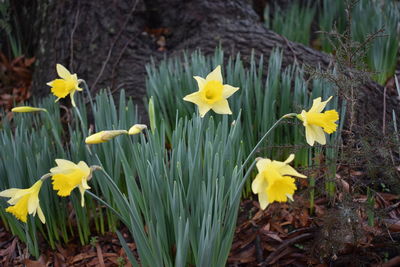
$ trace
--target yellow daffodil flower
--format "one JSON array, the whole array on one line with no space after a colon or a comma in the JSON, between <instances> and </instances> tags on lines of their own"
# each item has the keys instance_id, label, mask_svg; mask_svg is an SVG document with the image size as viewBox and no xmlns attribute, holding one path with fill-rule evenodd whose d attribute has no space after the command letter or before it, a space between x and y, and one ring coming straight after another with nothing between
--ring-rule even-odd
<instances>
[{"instance_id":1,"label":"yellow daffodil flower","mask_svg":"<svg viewBox=\"0 0 400 267\"><path fill-rule=\"evenodd\" d=\"M6 212L12 213L15 217L25 223L27 222L27 217L28 213L34 216L37 214L42 223L45 223L45 218L41 208L39 204L39 197L38 197L42 184L42 180L38 180L31 188L25 189L11 188L0 192L0 197L6 197L10 198L7 202L12 206L6 207Z\"/></svg>"},{"instance_id":2,"label":"yellow daffodil flower","mask_svg":"<svg viewBox=\"0 0 400 267\"><path fill-rule=\"evenodd\" d=\"M194 76L194 79L198 82L199 91L188 95L183 98L183 100L191 102L197 105L199 109L200 116L204 117L207 112L211 109L215 112L219 114L232 114L231 110L228 103L227 99L239 89L238 87L234 87L226 84L223 84L223 80L221 72L221 67L217 66L211 73L209 73L205 79L198 76Z\"/></svg>"},{"instance_id":3,"label":"yellow daffodil flower","mask_svg":"<svg viewBox=\"0 0 400 267\"><path fill-rule=\"evenodd\" d=\"M30 112L34 112L43 111L47 112L47 110L43 108L39 108L27 106L18 106L20 107L15 107L10 111L14 112L23 113Z\"/></svg>"},{"instance_id":4,"label":"yellow daffodil flower","mask_svg":"<svg viewBox=\"0 0 400 267\"><path fill-rule=\"evenodd\" d=\"M52 168L50 171L52 175L52 180L53 188L59 196L69 196L74 188L78 187L81 194L81 206L84 207L84 194L85 190L90 189L87 183L91 178L92 171L85 162L81 161L77 164L67 160L61 159L56 159L57 167Z\"/></svg>"},{"instance_id":5,"label":"yellow daffodil flower","mask_svg":"<svg viewBox=\"0 0 400 267\"><path fill-rule=\"evenodd\" d=\"M133 135L141 133L143 130L147 128L147 126L143 124L136 124L132 126L129 130L129 135Z\"/></svg>"},{"instance_id":6,"label":"yellow daffodil flower","mask_svg":"<svg viewBox=\"0 0 400 267\"><path fill-rule=\"evenodd\" d=\"M97 144L106 142L117 136L124 134L128 134L129 133L125 130L109 130L105 131L101 131L92 135L91 135L85 139L85 143L88 144Z\"/></svg>"},{"instance_id":7,"label":"yellow daffodil flower","mask_svg":"<svg viewBox=\"0 0 400 267\"><path fill-rule=\"evenodd\" d=\"M311 108L308 112L304 110L299 114L297 116L303 123L305 127L306 140L309 145L313 146L315 142L325 145L326 143L326 138L324 132L330 134L336 131L338 125L335 123L339 118L339 113L335 110L329 110L321 113L329 101L331 100L332 96L325 101L321 102L321 97L317 98L313 100L313 104Z\"/></svg>"},{"instance_id":8,"label":"yellow daffodil flower","mask_svg":"<svg viewBox=\"0 0 400 267\"><path fill-rule=\"evenodd\" d=\"M259 159L256 165L259 173L257 175L252 184L252 189L253 193L258 194L259 201L261 209L265 209L269 204L275 201L280 202L286 202L288 198L293 200L293 195L296 189L295 179L289 176L294 176L302 178L307 178L298 172L288 164L294 159L294 154L291 154L286 161L282 162L278 161L272 161L269 159Z\"/></svg>"},{"instance_id":9,"label":"yellow daffodil flower","mask_svg":"<svg viewBox=\"0 0 400 267\"><path fill-rule=\"evenodd\" d=\"M61 79L56 79L47 83L47 85L51 86L51 92L57 97L58 97L56 101L57 101L61 98L65 98L69 93L70 95L71 101L73 106L75 107L76 105L74 99L74 95L76 91L82 91L82 88L79 87L80 79L79 81L76 74L71 74L65 67L60 64L56 65L57 72L58 74Z\"/></svg>"}]
</instances>

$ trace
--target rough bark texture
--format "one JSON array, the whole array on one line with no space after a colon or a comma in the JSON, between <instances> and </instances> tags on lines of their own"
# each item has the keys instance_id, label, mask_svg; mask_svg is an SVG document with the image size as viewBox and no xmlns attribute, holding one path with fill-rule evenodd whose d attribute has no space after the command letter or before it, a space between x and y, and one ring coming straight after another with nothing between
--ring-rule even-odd
<instances>
[{"instance_id":1,"label":"rough bark texture","mask_svg":"<svg viewBox=\"0 0 400 267\"><path fill-rule=\"evenodd\" d=\"M220 43L228 55L240 52L246 62L252 51L268 58L271 50L277 47L283 48L284 61L282 66L287 66L295 61L309 65L327 67L331 61L330 56L300 44L290 42L281 36L265 28L249 0L147 0L93 1L87 0L65 1L52 1L45 6L40 43L37 52L38 63L35 70L33 90L43 95L49 92L44 83L55 77L55 63L62 63L85 79L93 91L108 87L116 91L123 87L140 105L145 94L145 64L149 62L151 57L161 60L164 56L179 55L184 49L191 50L200 48L204 53L211 53ZM370 80L363 86L361 94L359 120L363 117L376 117L382 113L383 88ZM145 27L159 28L158 27L168 28L171 33L167 39L165 52L158 51L155 41L144 31ZM387 97L387 112L399 107L398 100L392 97Z\"/></svg>"}]
</instances>

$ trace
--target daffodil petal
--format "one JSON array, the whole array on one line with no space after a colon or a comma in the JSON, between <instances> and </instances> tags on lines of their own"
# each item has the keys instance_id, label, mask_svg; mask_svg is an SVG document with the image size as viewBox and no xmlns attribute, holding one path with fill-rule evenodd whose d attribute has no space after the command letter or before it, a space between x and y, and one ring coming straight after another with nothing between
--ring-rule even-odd
<instances>
[{"instance_id":1,"label":"daffodil petal","mask_svg":"<svg viewBox=\"0 0 400 267\"><path fill-rule=\"evenodd\" d=\"M86 189L81 186L83 185L79 185L78 187L81 195L81 206L84 207L85 201L84 196L85 190Z\"/></svg>"},{"instance_id":2,"label":"daffodil petal","mask_svg":"<svg viewBox=\"0 0 400 267\"><path fill-rule=\"evenodd\" d=\"M294 201L293 196L292 194L286 194L287 198L291 200L292 201Z\"/></svg>"},{"instance_id":3,"label":"daffodil petal","mask_svg":"<svg viewBox=\"0 0 400 267\"><path fill-rule=\"evenodd\" d=\"M21 190L21 189L14 188L10 188L0 192L0 197L5 197L10 198L14 197L17 192Z\"/></svg>"},{"instance_id":4,"label":"daffodil petal","mask_svg":"<svg viewBox=\"0 0 400 267\"><path fill-rule=\"evenodd\" d=\"M259 173L255 178L252 183L251 186L252 190L254 194L257 194L261 192L266 189L267 183L262 173Z\"/></svg>"},{"instance_id":5,"label":"daffodil petal","mask_svg":"<svg viewBox=\"0 0 400 267\"><path fill-rule=\"evenodd\" d=\"M72 171L76 168L76 164L68 160L60 159L55 159L55 161L58 166L51 169L50 170L51 173L55 173L64 172Z\"/></svg>"},{"instance_id":6,"label":"daffodil petal","mask_svg":"<svg viewBox=\"0 0 400 267\"><path fill-rule=\"evenodd\" d=\"M201 97L201 96L199 92L195 92L193 93L188 95L183 98L184 101L192 102L193 103L197 105L198 105L202 104Z\"/></svg>"},{"instance_id":7,"label":"daffodil petal","mask_svg":"<svg viewBox=\"0 0 400 267\"><path fill-rule=\"evenodd\" d=\"M222 93L224 98L228 98L232 95L238 90L239 90L239 87L234 87L226 84L224 85L223 86L223 93Z\"/></svg>"},{"instance_id":8,"label":"daffodil petal","mask_svg":"<svg viewBox=\"0 0 400 267\"><path fill-rule=\"evenodd\" d=\"M313 146L316 138L315 135L316 135L313 128L308 125L306 126L305 127L305 131L306 139L307 143L311 146Z\"/></svg>"},{"instance_id":9,"label":"daffodil petal","mask_svg":"<svg viewBox=\"0 0 400 267\"><path fill-rule=\"evenodd\" d=\"M65 79L69 79L71 78L71 74L65 67L60 64L57 64L56 67L57 73L61 78Z\"/></svg>"},{"instance_id":10,"label":"daffodil petal","mask_svg":"<svg viewBox=\"0 0 400 267\"><path fill-rule=\"evenodd\" d=\"M319 97L313 100L313 104L311 108L308 112L314 112L319 113L325 108L327 104L332 98L332 96L331 96L325 101L320 102L322 101L321 97Z\"/></svg>"},{"instance_id":11,"label":"daffodil petal","mask_svg":"<svg viewBox=\"0 0 400 267\"><path fill-rule=\"evenodd\" d=\"M76 90L72 90L74 91L71 91L70 96L71 102L73 107L76 107L76 103L75 102L74 97Z\"/></svg>"},{"instance_id":12,"label":"daffodil petal","mask_svg":"<svg viewBox=\"0 0 400 267\"><path fill-rule=\"evenodd\" d=\"M89 176L91 171L90 170L90 169L87 164L83 161L80 161L77 165L77 166L80 170L84 172L85 176L87 177Z\"/></svg>"},{"instance_id":13,"label":"daffodil petal","mask_svg":"<svg viewBox=\"0 0 400 267\"><path fill-rule=\"evenodd\" d=\"M37 213L39 218L44 225L46 221L46 220L42 210L40 206L40 204L37 208Z\"/></svg>"},{"instance_id":14,"label":"daffodil petal","mask_svg":"<svg viewBox=\"0 0 400 267\"><path fill-rule=\"evenodd\" d=\"M37 208L39 205L39 201L38 194L32 193L29 199L28 204L28 213L31 214L35 215Z\"/></svg>"},{"instance_id":15,"label":"daffodil petal","mask_svg":"<svg viewBox=\"0 0 400 267\"><path fill-rule=\"evenodd\" d=\"M232 114L232 112L229 106L229 104L227 100L225 99L223 99L219 101L211 105L213 106L211 107L213 111L219 114Z\"/></svg>"},{"instance_id":16,"label":"daffodil petal","mask_svg":"<svg viewBox=\"0 0 400 267\"><path fill-rule=\"evenodd\" d=\"M322 128L318 126L314 125L309 125L309 127L313 129L315 141L322 145L325 145L326 143L326 139L325 134Z\"/></svg>"},{"instance_id":17,"label":"daffodil petal","mask_svg":"<svg viewBox=\"0 0 400 267\"><path fill-rule=\"evenodd\" d=\"M200 116L201 117L203 118L205 115L211 108L210 106L203 104L199 105L198 106Z\"/></svg>"},{"instance_id":18,"label":"daffodil petal","mask_svg":"<svg viewBox=\"0 0 400 267\"><path fill-rule=\"evenodd\" d=\"M292 167L290 165L286 165L279 168L278 172L283 176L284 175L294 176L302 178L306 178L308 177L298 172Z\"/></svg>"},{"instance_id":19,"label":"daffodil petal","mask_svg":"<svg viewBox=\"0 0 400 267\"><path fill-rule=\"evenodd\" d=\"M258 194L259 204L260 202L260 208L263 210L269 205L268 196L269 195L265 192L263 192Z\"/></svg>"},{"instance_id":20,"label":"daffodil petal","mask_svg":"<svg viewBox=\"0 0 400 267\"><path fill-rule=\"evenodd\" d=\"M200 92L203 89L206 83L206 80L203 78L199 76L193 76L193 77L197 82L199 90Z\"/></svg>"},{"instance_id":21,"label":"daffodil petal","mask_svg":"<svg viewBox=\"0 0 400 267\"><path fill-rule=\"evenodd\" d=\"M212 72L207 75L206 80L207 81L218 81L222 83L223 83L222 75L221 70L221 68L219 64Z\"/></svg>"},{"instance_id":22,"label":"daffodil petal","mask_svg":"<svg viewBox=\"0 0 400 267\"><path fill-rule=\"evenodd\" d=\"M294 160L295 156L294 154L290 154L288 158L283 162L286 164L288 164Z\"/></svg>"},{"instance_id":23,"label":"daffodil petal","mask_svg":"<svg viewBox=\"0 0 400 267\"><path fill-rule=\"evenodd\" d=\"M266 159L262 158L257 161L256 166L258 170L258 172L262 172L266 169L267 165L271 163L271 160L270 159Z\"/></svg>"},{"instance_id":24,"label":"daffodil petal","mask_svg":"<svg viewBox=\"0 0 400 267\"><path fill-rule=\"evenodd\" d=\"M29 194L29 189L19 189L21 190L17 190L19 191L15 193L13 197L7 201L9 204L14 205L23 197L28 194Z\"/></svg>"}]
</instances>

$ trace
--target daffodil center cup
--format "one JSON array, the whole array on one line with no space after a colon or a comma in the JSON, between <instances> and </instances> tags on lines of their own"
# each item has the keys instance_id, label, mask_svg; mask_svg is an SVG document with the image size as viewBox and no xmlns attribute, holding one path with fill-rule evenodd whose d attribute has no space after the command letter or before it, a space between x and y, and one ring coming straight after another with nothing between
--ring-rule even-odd
<instances>
[{"instance_id":1,"label":"daffodil center cup","mask_svg":"<svg viewBox=\"0 0 400 267\"><path fill-rule=\"evenodd\" d=\"M334 132L336 130L337 126L334 122L339 119L338 113L334 110L330 110L323 113L308 112L306 115L306 120L307 124L320 126L320 127L324 128L324 132L330 133Z\"/></svg>"},{"instance_id":2,"label":"daffodil center cup","mask_svg":"<svg viewBox=\"0 0 400 267\"><path fill-rule=\"evenodd\" d=\"M210 81L208 81L205 85L201 93L202 93L203 100L209 104L212 104L222 99L223 84L221 82L214 80Z\"/></svg>"}]
</instances>

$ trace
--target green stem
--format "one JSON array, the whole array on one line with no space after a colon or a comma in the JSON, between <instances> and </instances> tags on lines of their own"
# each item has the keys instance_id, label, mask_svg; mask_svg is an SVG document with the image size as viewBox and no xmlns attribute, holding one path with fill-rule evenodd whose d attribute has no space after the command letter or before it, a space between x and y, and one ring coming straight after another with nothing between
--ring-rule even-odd
<instances>
[{"instance_id":1,"label":"green stem","mask_svg":"<svg viewBox=\"0 0 400 267\"><path fill-rule=\"evenodd\" d=\"M290 113L283 116L272 125L271 127L264 135L255 146L246 159L241 168L239 172L239 174L248 163L252 157L256 152L259 146L263 143L266 138L277 125L284 119L293 117L297 115L298 114L292 113Z\"/></svg>"},{"instance_id":2,"label":"green stem","mask_svg":"<svg viewBox=\"0 0 400 267\"><path fill-rule=\"evenodd\" d=\"M106 202L90 191L88 190L86 190L86 194L87 193L94 198L103 204L112 211L120 218L122 219L123 218L121 214L112 207Z\"/></svg>"}]
</instances>

